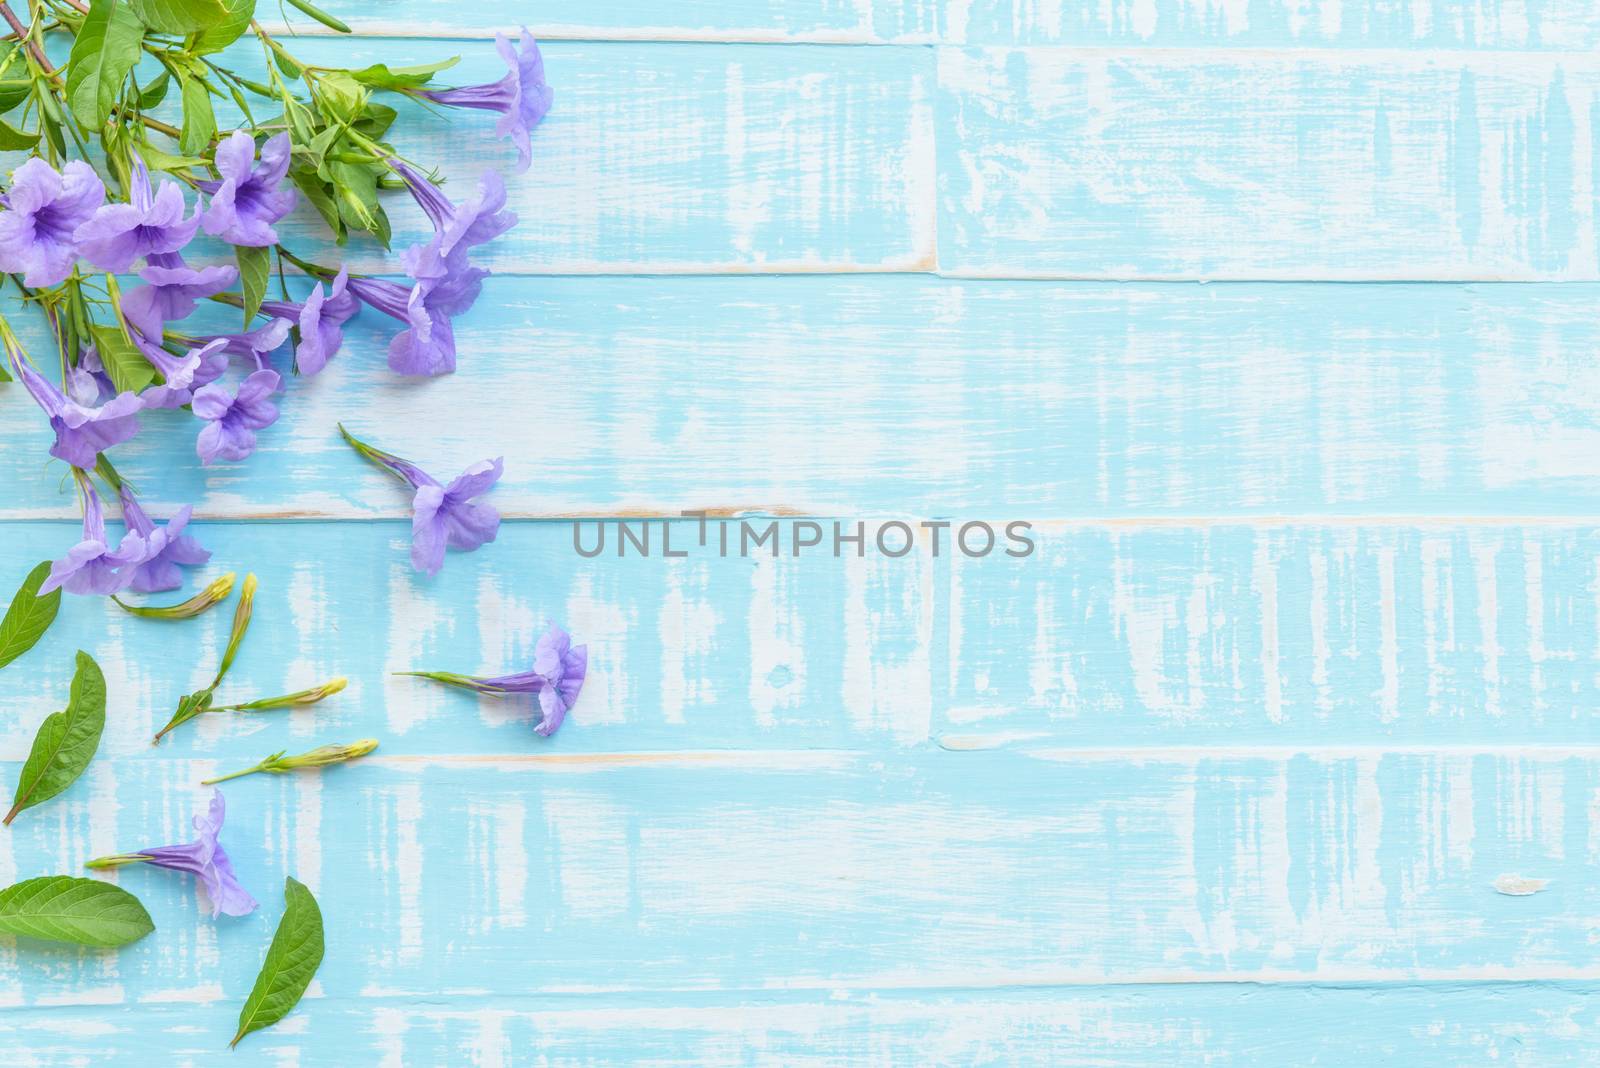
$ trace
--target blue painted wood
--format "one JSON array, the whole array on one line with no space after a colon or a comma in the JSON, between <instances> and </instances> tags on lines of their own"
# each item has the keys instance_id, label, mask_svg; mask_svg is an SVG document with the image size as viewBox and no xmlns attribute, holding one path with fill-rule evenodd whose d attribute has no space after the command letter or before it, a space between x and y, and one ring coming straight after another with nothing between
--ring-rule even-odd
<instances>
[{"instance_id":1,"label":"blue painted wood","mask_svg":"<svg viewBox=\"0 0 1600 1068\"><path fill-rule=\"evenodd\" d=\"M1595 894L1596 396L1593 286L1323 285L1351 278L1595 280L1592 17L1569 2L1293 5L962 3L627 4L582 11L515 10L562 37L547 48L558 104L511 196L524 225L487 255L501 274L461 326L463 371L439 383L397 383L381 372L382 324L363 321L328 374L291 387L285 418L250 465L199 473L181 414L156 419L119 458L158 504L195 500L221 566L262 572L259 618L229 684L254 697L349 673L351 689L319 708L255 720L206 719L154 751L144 740L218 655L227 613L165 626L74 599L46 643L0 674L0 782L11 782L37 720L59 705L71 648L90 648L106 664L114 695L104 752L81 782L0 834L0 881L72 869L94 854L186 837L204 776L285 748L378 735L379 754L351 767L232 785L226 842L263 912L212 923L186 877L142 869L114 875L151 905L158 933L117 955L0 941L0 1038L9 1064L217 1064L277 913L285 873L312 884L330 918L330 957L302 1008L230 1057L245 1064L664 1063L1590 1063L1596 1056L1590 909ZM511 472L494 499L515 515L674 513L680 508L1039 520L1039 554L1028 561L576 561L561 523L508 523L500 542L422 582L405 568L404 498L335 443L338 418L444 472L503 449ZM531 712L386 678L397 667L513 668L548 614L591 643L595 671L570 725L549 742L530 733ZM69 507L25 401L0 389L0 573L17 574L70 539ZM484 36L492 16L415 1L360 13L397 39L297 43L326 63L413 62L462 50L457 82L499 77L491 45L405 35ZM448 162L454 193L512 157L479 116L407 117L401 151ZM933 41L1091 46L978 50L731 43ZM1069 281L1130 276L1291 280L1212 287ZM939 280L928 273L1068 278L1066 282ZM1495 892L1512 875L1551 882L1532 897ZM423 229L396 196L400 241Z\"/></svg>"},{"instance_id":2,"label":"blue painted wood","mask_svg":"<svg viewBox=\"0 0 1600 1068\"><path fill-rule=\"evenodd\" d=\"M534 163L525 175L512 174L517 151L492 135L494 115L397 103L401 114L391 132L396 150L408 159L436 162L447 177L450 196L467 197L485 168L501 172L521 224L474 256L485 267L545 273L874 270L914 269L931 263L934 237L932 106L934 64L931 50L553 42L544 47L547 75L559 102L534 132ZM308 62L355 68L379 61L399 65L460 55L461 62L438 79L443 86L498 82L508 70L491 42L310 38L295 42L295 53ZM320 219L307 207L278 230L296 248L339 257ZM387 198L398 248L433 231L420 211L403 191ZM353 269L394 270L395 260L367 241L352 246ZM260 46L248 41L225 54L245 72L263 68Z\"/></svg>"},{"instance_id":3,"label":"blue painted wood","mask_svg":"<svg viewBox=\"0 0 1600 1068\"><path fill-rule=\"evenodd\" d=\"M1358 983L1496 978L1596 981L1586 905L1600 889L1593 853L1597 751L1291 752L926 751L896 756L826 752L689 754L568 759L511 755L457 760L410 755L401 744L360 764L229 783L225 841L240 881L267 904L249 917L211 921L187 876L155 869L122 869L115 879L147 902L158 932L112 956L72 949L0 945L0 998L22 1005L132 999L153 1003L237 1002L252 981L286 873L317 891L332 937L318 987L328 996L537 997L543 993L803 989L817 992L1202 980ZM194 784L224 764L148 754L97 762L72 791L17 818L0 849L0 877L8 879L71 869L95 854L187 838L189 815L209 794ZM1506 873L1552 880L1543 894L1512 898L1491 888Z\"/></svg>"},{"instance_id":4,"label":"blue painted wood","mask_svg":"<svg viewBox=\"0 0 1600 1068\"><path fill-rule=\"evenodd\" d=\"M603 4L576 4L561 0L522 0L514 5L460 5L441 0L330 0L321 7L340 17L360 33L401 34L449 38L485 36L524 25L540 38L736 41L806 41L835 44L935 39L939 5L933 0L767 0L757 5L740 0L695 0L691 3L668 3L661 0L612 0ZM307 21L288 9L293 27L304 32ZM264 20L269 29L275 29L275 19Z\"/></svg>"},{"instance_id":5,"label":"blue painted wood","mask_svg":"<svg viewBox=\"0 0 1600 1068\"><path fill-rule=\"evenodd\" d=\"M289 381L280 420L249 462L202 469L192 449L197 423L181 411L147 414L142 437L112 454L151 499L216 515L404 516L409 501L391 479L356 459L333 430L338 420L444 477L485 456L506 455L506 474L492 499L512 515L666 513L702 509L1045 520L1062 517L1313 515L1591 515L1600 499L1600 381L1592 372L1599 288L1588 285L1498 286L1138 285L965 282L903 276L860 278L495 278L457 333L462 358L456 375L420 383L389 374L383 350L395 324L369 311L350 327L348 347L319 378ZM0 387L0 516L76 515L62 465L41 459L48 438L20 389ZM46 352L42 324L27 316L29 344ZM481 398L506 391L520 403L484 406ZM236 316L219 311L212 324L229 329Z\"/></svg>"},{"instance_id":6,"label":"blue painted wood","mask_svg":"<svg viewBox=\"0 0 1600 1068\"><path fill-rule=\"evenodd\" d=\"M972 275L1205 279L1595 279L1597 271L1591 108L1600 71L1592 53L1576 55L1295 51L1249 52L940 49L939 53L940 269Z\"/></svg>"},{"instance_id":7,"label":"blue painted wood","mask_svg":"<svg viewBox=\"0 0 1600 1068\"><path fill-rule=\"evenodd\" d=\"M316 999L310 1010L248 1040L226 1057L229 1065L276 1067L284 1063L515 1065L527 1060L558 1066L635 1063L688 1067L767 1060L784 1063L942 1063L1005 1068L1019 1064L1156 1068L1180 1061L1230 1066L1288 1063L1358 1066L1384 1062L1580 1065L1596 1056L1595 984L1478 983L1384 988L1205 984L958 991L680 993L642 998L584 992L447 1001L435 998ZM137 1025L96 1008L64 1007L28 1015L0 1014L0 1034L23 1068L110 1057L191 1068L205 1068L219 1060L214 1035L232 1025L231 1005L139 1006Z\"/></svg>"},{"instance_id":8,"label":"blue painted wood","mask_svg":"<svg viewBox=\"0 0 1600 1068\"><path fill-rule=\"evenodd\" d=\"M726 749L960 749L1049 744L1104 746L1592 743L1600 704L1591 652L1600 642L1600 531L1590 525L1394 525L1040 528L1034 557L971 559L944 554L838 560L828 556L727 558L697 550L695 523L674 526L675 545L697 551L686 560L656 557L577 557L569 523L506 523L497 542L470 556L453 554L436 580L411 572L403 523L199 523L191 528L216 554L204 577L228 569L260 576L255 622L223 691L223 704L289 693L344 675L351 688L315 708L250 716L214 714L173 734L160 753L248 765L270 750L377 734L404 752L494 755ZM183 694L208 682L225 638L231 608L180 624L134 619L100 600L71 597L47 641L0 677L0 757L25 758L38 719L61 699L72 649L88 649L116 679L103 753L140 756ZM591 675L570 725L549 741L532 736L532 699L481 699L389 673L420 668L498 674L525 669L546 618L560 620L590 647ZM24 563L61 554L77 535L71 524L13 523L0 529L13 556Z\"/></svg>"},{"instance_id":9,"label":"blue painted wood","mask_svg":"<svg viewBox=\"0 0 1600 1068\"><path fill-rule=\"evenodd\" d=\"M1400 3L1389 0L1254 0L1245 4L1222 0L1132 0L1115 3L1062 3L1057 0L950 0L940 5L939 40L979 45L1038 45L1055 44L1182 47L1255 47L1270 48L1343 47L1414 49L1588 50L1600 42L1600 16L1586 0L1434 0Z\"/></svg>"}]
</instances>

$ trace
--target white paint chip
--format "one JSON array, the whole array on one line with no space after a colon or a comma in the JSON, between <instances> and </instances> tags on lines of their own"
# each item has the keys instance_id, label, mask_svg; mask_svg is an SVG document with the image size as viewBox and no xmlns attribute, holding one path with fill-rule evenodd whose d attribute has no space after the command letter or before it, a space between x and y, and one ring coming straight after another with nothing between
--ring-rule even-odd
<instances>
[{"instance_id":1,"label":"white paint chip","mask_svg":"<svg viewBox=\"0 0 1600 1068\"><path fill-rule=\"evenodd\" d=\"M1505 874L1498 877L1492 885L1498 893L1509 896L1529 896L1542 891L1548 886L1549 880L1534 878L1530 878L1515 874Z\"/></svg>"}]
</instances>

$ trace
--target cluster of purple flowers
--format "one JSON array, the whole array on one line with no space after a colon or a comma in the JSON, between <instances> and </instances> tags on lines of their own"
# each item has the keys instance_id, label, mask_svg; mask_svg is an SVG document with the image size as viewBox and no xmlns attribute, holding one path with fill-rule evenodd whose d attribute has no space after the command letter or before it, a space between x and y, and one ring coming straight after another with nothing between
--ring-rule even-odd
<instances>
[{"instance_id":1,"label":"cluster of purple flowers","mask_svg":"<svg viewBox=\"0 0 1600 1068\"><path fill-rule=\"evenodd\" d=\"M200 231L241 248L267 249L278 244L277 224L295 207L296 194L286 179L292 156L289 134L280 133L260 143L241 129L221 140L214 153L215 179L193 181L199 194L192 208L178 182L153 179L140 155L129 155L123 200L109 200L100 177L86 162L68 161L59 172L39 157L20 165L0 206L0 270L19 273L27 286L50 287L69 279L80 260L105 273L136 272L139 282L114 300L121 329L159 376L139 392L119 391L98 350L83 346L60 388L39 373L15 347L7 346L10 365L49 420L55 436L50 453L74 466L84 504L84 538L54 567L49 587L94 594L169 589L182 584L178 566L203 562L208 555L186 534L187 506L157 531L130 492L119 487L127 533L114 550L107 541L102 504L86 473L95 468L102 452L137 435L141 411L185 408L202 423L195 448L204 464L245 459L256 449L258 432L276 422L284 373L273 357L293 341L293 370L307 376L320 373L343 344L343 329L364 303L403 324L388 346L388 364L401 375L436 375L454 371L457 355L452 319L472 306L489 271L471 262L471 251L515 226L500 175L485 173L474 196L455 204L420 172L395 157L384 160L432 222L433 235L401 252L404 283L308 266L317 277L303 301L262 301L263 324L232 334L194 334L175 328L205 301L236 287L240 273L233 265L190 266L183 254ZM500 477L499 460L479 464L445 487L403 460L389 467L414 489L414 564L430 574L440 569L445 547L470 550L494 538L500 516L491 506L473 501ZM547 114L552 98L536 43L524 29L519 48L503 37L496 43L510 70L498 82L452 89L411 89L409 95L440 105L499 113L496 133L515 142L523 171L530 162L529 131ZM242 372L232 386L223 381L237 360Z\"/></svg>"}]
</instances>

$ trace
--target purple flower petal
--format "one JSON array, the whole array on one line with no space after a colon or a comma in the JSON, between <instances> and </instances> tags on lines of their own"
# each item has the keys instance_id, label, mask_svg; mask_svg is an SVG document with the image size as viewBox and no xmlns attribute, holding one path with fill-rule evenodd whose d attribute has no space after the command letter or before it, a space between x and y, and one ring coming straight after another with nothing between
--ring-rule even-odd
<instances>
[{"instance_id":1,"label":"purple flower petal","mask_svg":"<svg viewBox=\"0 0 1600 1068\"><path fill-rule=\"evenodd\" d=\"M14 170L5 212L0 212L0 270L23 274L24 284L41 288L60 284L71 272L79 251L74 234L104 204L105 188L92 168L82 161L70 161L60 174L41 158L33 157Z\"/></svg>"}]
</instances>

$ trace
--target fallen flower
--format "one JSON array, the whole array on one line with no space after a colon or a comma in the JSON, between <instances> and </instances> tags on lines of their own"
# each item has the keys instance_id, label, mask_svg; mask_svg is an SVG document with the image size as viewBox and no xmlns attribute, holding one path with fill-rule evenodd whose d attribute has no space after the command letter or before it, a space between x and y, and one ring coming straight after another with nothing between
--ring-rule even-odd
<instances>
[{"instance_id":1,"label":"fallen flower","mask_svg":"<svg viewBox=\"0 0 1600 1068\"><path fill-rule=\"evenodd\" d=\"M503 458L475 463L445 487L409 461L371 446L355 438L341 424L337 427L344 438L359 454L403 480L414 489L412 562L415 569L433 576L442 566L446 547L470 552L496 538L500 521L499 512L490 505L472 500L490 489L503 474Z\"/></svg>"},{"instance_id":2,"label":"fallen flower","mask_svg":"<svg viewBox=\"0 0 1600 1068\"><path fill-rule=\"evenodd\" d=\"M557 730L576 701L587 674L587 645L571 646L570 634L552 621L536 644L533 668L529 671L494 677L470 676L448 672L411 671L397 674L424 678L490 696L538 693L543 718L535 729L540 735L549 736Z\"/></svg>"},{"instance_id":3,"label":"fallen flower","mask_svg":"<svg viewBox=\"0 0 1600 1068\"><path fill-rule=\"evenodd\" d=\"M145 863L164 868L194 873L206 888L211 901L213 919L220 913L241 917L255 910L258 904L237 880L226 852L218 839L224 821L225 805L221 790L214 790L207 815L193 816L193 825L200 837L191 843L143 849L135 853L117 854L90 860L85 866L92 869L113 868L136 863Z\"/></svg>"},{"instance_id":4,"label":"fallen flower","mask_svg":"<svg viewBox=\"0 0 1600 1068\"><path fill-rule=\"evenodd\" d=\"M375 750L379 743L374 739L365 739L348 745L325 745L296 756L285 756L284 750L273 754L253 767L202 781L202 785L209 785L260 772L282 774L299 768L322 767L344 762L364 756Z\"/></svg>"}]
</instances>

